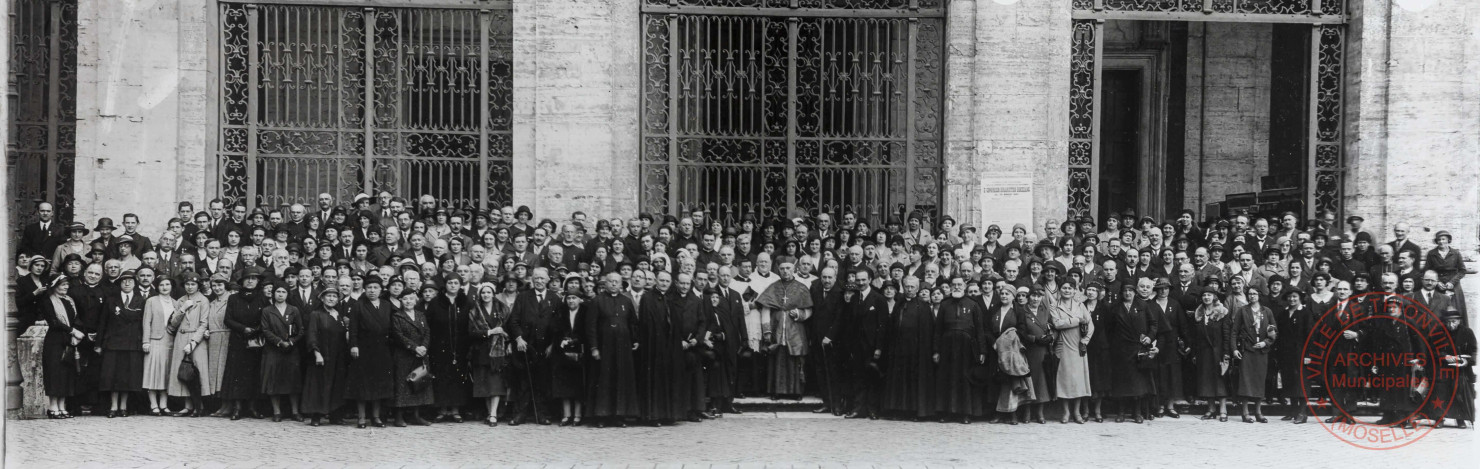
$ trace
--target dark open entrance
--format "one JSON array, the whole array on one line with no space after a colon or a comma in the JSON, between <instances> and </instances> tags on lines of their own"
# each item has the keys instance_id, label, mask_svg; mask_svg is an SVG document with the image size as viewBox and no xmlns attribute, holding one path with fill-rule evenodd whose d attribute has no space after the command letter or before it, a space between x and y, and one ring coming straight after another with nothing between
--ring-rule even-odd
<instances>
[{"instance_id":1,"label":"dark open entrance","mask_svg":"<svg viewBox=\"0 0 1480 469\"><path fill-rule=\"evenodd\" d=\"M1101 132L1102 138L1100 184L1101 195L1097 210L1097 219L1103 220L1110 212L1120 212L1138 205L1138 186L1141 158L1140 138L1142 73L1138 70L1104 70L1103 81Z\"/></svg>"}]
</instances>

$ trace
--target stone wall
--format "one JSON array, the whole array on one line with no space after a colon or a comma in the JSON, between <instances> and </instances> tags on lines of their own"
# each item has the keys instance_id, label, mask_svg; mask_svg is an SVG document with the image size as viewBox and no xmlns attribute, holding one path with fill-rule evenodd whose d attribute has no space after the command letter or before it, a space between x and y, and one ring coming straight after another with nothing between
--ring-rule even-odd
<instances>
[{"instance_id":1,"label":"stone wall","mask_svg":"<svg viewBox=\"0 0 1480 469\"><path fill-rule=\"evenodd\" d=\"M1067 207L1068 98L1070 59L1070 2L1066 0L1037 0L1013 2L953 2L948 30L948 69L948 115L954 120L964 107L970 106L969 131L957 122L948 123L947 133L945 213L954 214L958 221L980 223L979 178L998 172L1026 172L1032 175L1033 201L1033 220L1023 220L1036 230L1041 228L1040 220L1062 219Z\"/></svg>"},{"instance_id":2,"label":"stone wall","mask_svg":"<svg viewBox=\"0 0 1480 469\"><path fill-rule=\"evenodd\" d=\"M211 56L215 46L215 5L211 2L184 0L144 0L128 2L80 2L78 13L78 49L77 110L76 217L90 222L106 215L118 223L125 212L138 213L144 224L140 230L151 235L160 232L173 213L173 202L181 200L204 201L207 195L206 180L215 178L206 168L207 153L214 150L215 116L215 74Z\"/></svg>"},{"instance_id":3,"label":"stone wall","mask_svg":"<svg viewBox=\"0 0 1480 469\"><path fill-rule=\"evenodd\" d=\"M1347 66L1347 169L1345 200L1348 213L1363 214L1369 229L1387 239L1393 225L1404 221L1414 226L1410 237L1427 248L1436 230L1450 230L1457 245L1472 254L1480 235L1480 160L1480 3L1467 0L1439 0L1432 2L1373 0L1350 0L1358 17L1349 27Z\"/></svg>"},{"instance_id":4,"label":"stone wall","mask_svg":"<svg viewBox=\"0 0 1480 469\"><path fill-rule=\"evenodd\" d=\"M537 2L514 2L514 95L515 104L514 203L530 206L537 215L563 219L577 209L599 217L628 216L637 212L638 178L638 129L640 29L638 0L541 0Z\"/></svg>"},{"instance_id":5,"label":"stone wall","mask_svg":"<svg viewBox=\"0 0 1480 469\"><path fill-rule=\"evenodd\" d=\"M1258 191L1260 178L1268 174L1272 27L1267 24L1243 23L1195 23L1190 25L1187 49L1186 158L1184 169L1187 190L1183 206L1200 211L1204 203L1222 202L1227 194Z\"/></svg>"}]
</instances>

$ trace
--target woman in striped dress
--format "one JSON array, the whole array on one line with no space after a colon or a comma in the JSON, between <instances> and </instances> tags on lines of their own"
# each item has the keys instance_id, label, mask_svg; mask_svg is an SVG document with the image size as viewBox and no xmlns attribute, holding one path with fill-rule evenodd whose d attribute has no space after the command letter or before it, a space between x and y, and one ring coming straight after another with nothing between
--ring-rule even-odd
<instances>
[{"instance_id":1,"label":"woman in striped dress","mask_svg":"<svg viewBox=\"0 0 1480 469\"><path fill-rule=\"evenodd\" d=\"M160 276L155 282L156 295L151 297L146 301L143 322L145 359L142 386L147 392L152 415L160 416L167 405L165 391L170 380L168 375L174 336L167 332L167 325L175 311L175 303L170 295L174 282L166 276Z\"/></svg>"},{"instance_id":2,"label":"woman in striped dress","mask_svg":"<svg viewBox=\"0 0 1480 469\"><path fill-rule=\"evenodd\" d=\"M209 369L208 377L209 387L214 390L221 390L225 375L226 361L231 332L225 323L228 302L233 293L225 288L230 279L223 273L219 273L211 277L211 289L213 297L209 304L207 311L207 323L206 344L208 345ZM230 407L224 405L212 416L226 416L230 411Z\"/></svg>"}]
</instances>

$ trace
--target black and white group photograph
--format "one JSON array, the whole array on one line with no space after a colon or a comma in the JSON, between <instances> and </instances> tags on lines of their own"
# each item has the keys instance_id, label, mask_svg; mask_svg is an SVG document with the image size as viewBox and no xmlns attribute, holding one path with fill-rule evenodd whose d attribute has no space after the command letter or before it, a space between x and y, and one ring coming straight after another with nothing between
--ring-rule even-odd
<instances>
[{"instance_id":1,"label":"black and white group photograph","mask_svg":"<svg viewBox=\"0 0 1480 469\"><path fill-rule=\"evenodd\" d=\"M1470 467L1480 456L1475 417L1480 278L1480 2L1469 0L0 0L5 32L5 235L0 243L13 266L6 278L3 467L194 468L369 467L860 469L1015 467Z\"/></svg>"}]
</instances>

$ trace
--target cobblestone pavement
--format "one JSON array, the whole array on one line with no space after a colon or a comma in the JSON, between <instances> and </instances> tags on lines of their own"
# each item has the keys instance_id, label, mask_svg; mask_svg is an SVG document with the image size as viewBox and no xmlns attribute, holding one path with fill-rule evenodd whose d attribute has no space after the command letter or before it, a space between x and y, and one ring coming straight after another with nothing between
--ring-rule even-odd
<instances>
[{"instance_id":1,"label":"cobblestone pavement","mask_svg":"<svg viewBox=\"0 0 1480 469\"><path fill-rule=\"evenodd\" d=\"M815 418L810 414L762 413L727 417L717 421L658 428L571 428L531 426L489 428L475 423L360 430L350 426L310 427L303 423L207 418L194 419L138 416L123 419L87 418L6 422L7 466L14 467L283 467L428 467L505 466L558 468L633 467L691 467L788 468L999 466L1014 467L1270 467L1275 466L1346 467L1471 467L1480 455L1476 430L1441 429L1409 447L1386 451L1359 450L1337 440L1314 422L1298 426L1283 422L1252 424L1159 419L1148 425L1116 424L971 425Z\"/></svg>"}]
</instances>

